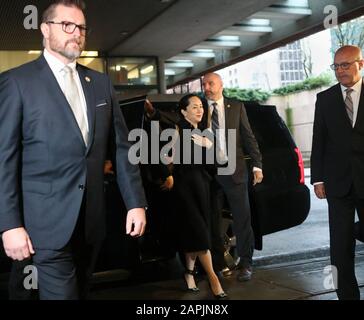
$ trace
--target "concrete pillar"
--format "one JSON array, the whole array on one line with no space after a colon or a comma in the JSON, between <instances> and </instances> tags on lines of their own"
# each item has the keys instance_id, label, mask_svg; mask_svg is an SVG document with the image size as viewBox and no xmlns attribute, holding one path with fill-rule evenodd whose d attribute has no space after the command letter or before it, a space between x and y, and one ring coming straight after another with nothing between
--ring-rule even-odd
<instances>
[{"instance_id":1,"label":"concrete pillar","mask_svg":"<svg viewBox=\"0 0 364 320\"><path fill-rule=\"evenodd\" d=\"M164 60L160 58L158 58L158 93L163 94L167 93L166 92L166 88L165 73L165 67Z\"/></svg>"}]
</instances>

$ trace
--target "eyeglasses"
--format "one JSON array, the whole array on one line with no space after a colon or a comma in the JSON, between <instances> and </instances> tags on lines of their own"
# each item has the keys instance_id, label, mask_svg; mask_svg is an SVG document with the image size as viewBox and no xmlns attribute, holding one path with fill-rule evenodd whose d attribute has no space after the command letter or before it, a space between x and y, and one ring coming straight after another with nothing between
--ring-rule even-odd
<instances>
[{"instance_id":1,"label":"eyeglasses","mask_svg":"<svg viewBox=\"0 0 364 320\"><path fill-rule=\"evenodd\" d=\"M348 70L353 63L361 61L359 60L355 60L351 62L344 62L340 64L335 64L335 63L330 65L330 68L335 71L339 69L340 66L343 70Z\"/></svg>"},{"instance_id":2,"label":"eyeglasses","mask_svg":"<svg viewBox=\"0 0 364 320\"><path fill-rule=\"evenodd\" d=\"M51 24L62 25L62 29L65 33L69 34L73 34L77 27L79 30L81 35L84 36L87 34L89 34L90 30L84 25L79 25L71 22L65 21L58 22L52 21L47 21L46 24Z\"/></svg>"}]
</instances>

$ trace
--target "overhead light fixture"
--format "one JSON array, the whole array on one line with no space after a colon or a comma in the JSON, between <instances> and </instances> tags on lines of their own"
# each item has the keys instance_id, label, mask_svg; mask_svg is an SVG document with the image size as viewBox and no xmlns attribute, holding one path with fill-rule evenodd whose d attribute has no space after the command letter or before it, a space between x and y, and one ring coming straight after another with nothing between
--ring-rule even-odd
<instances>
[{"instance_id":1,"label":"overhead light fixture","mask_svg":"<svg viewBox=\"0 0 364 320\"><path fill-rule=\"evenodd\" d=\"M150 65L146 67L142 69L141 69L140 73L144 75L149 73L153 71L154 70L154 66L152 65Z\"/></svg>"},{"instance_id":2,"label":"overhead light fixture","mask_svg":"<svg viewBox=\"0 0 364 320\"><path fill-rule=\"evenodd\" d=\"M29 53L27 54L34 55L39 55L43 52L39 50L31 50L27 52Z\"/></svg>"},{"instance_id":3,"label":"overhead light fixture","mask_svg":"<svg viewBox=\"0 0 364 320\"><path fill-rule=\"evenodd\" d=\"M139 70L135 68L136 69L134 69L129 72L128 73L128 79L138 79L139 77Z\"/></svg>"},{"instance_id":4,"label":"overhead light fixture","mask_svg":"<svg viewBox=\"0 0 364 320\"><path fill-rule=\"evenodd\" d=\"M98 57L98 51L82 51L81 56L82 57Z\"/></svg>"},{"instance_id":5,"label":"overhead light fixture","mask_svg":"<svg viewBox=\"0 0 364 320\"><path fill-rule=\"evenodd\" d=\"M116 71L118 72L122 70L123 69L127 70L128 68L128 66L126 65L116 65L115 68Z\"/></svg>"},{"instance_id":6,"label":"overhead light fixture","mask_svg":"<svg viewBox=\"0 0 364 320\"><path fill-rule=\"evenodd\" d=\"M179 60L169 60L165 61L165 64L166 68L192 68L194 67L194 63L190 60L183 60L177 59Z\"/></svg>"},{"instance_id":7,"label":"overhead light fixture","mask_svg":"<svg viewBox=\"0 0 364 320\"><path fill-rule=\"evenodd\" d=\"M164 72L165 76L172 76L176 74L175 70L166 68Z\"/></svg>"},{"instance_id":8,"label":"overhead light fixture","mask_svg":"<svg viewBox=\"0 0 364 320\"><path fill-rule=\"evenodd\" d=\"M213 39L221 41L239 41L239 36L229 35L221 35L223 36L218 36L213 38Z\"/></svg>"},{"instance_id":9,"label":"overhead light fixture","mask_svg":"<svg viewBox=\"0 0 364 320\"><path fill-rule=\"evenodd\" d=\"M214 51L211 49L196 49L192 51L204 53L210 53Z\"/></svg>"}]
</instances>

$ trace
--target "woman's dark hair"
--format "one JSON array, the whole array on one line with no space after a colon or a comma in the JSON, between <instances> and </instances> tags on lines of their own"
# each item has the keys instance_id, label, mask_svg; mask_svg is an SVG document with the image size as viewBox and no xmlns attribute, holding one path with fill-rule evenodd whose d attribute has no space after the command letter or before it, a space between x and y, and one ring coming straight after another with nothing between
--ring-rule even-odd
<instances>
[{"instance_id":1,"label":"woman's dark hair","mask_svg":"<svg viewBox=\"0 0 364 320\"><path fill-rule=\"evenodd\" d=\"M178 110L180 114L182 114L181 110L186 110L187 106L190 104L190 100L192 97L196 97L200 99L203 105L204 111L203 117L201 121L198 125L198 127L202 130L206 129L207 127L208 111L207 113L208 107L206 99L202 98L198 94L192 93L193 94L188 94L182 97L179 102L178 105Z\"/></svg>"},{"instance_id":2,"label":"woman's dark hair","mask_svg":"<svg viewBox=\"0 0 364 320\"><path fill-rule=\"evenodd\" d=\"M201 101L201 98L196 94L188 94L184 96L180 99L178 106L178 109L181 114L181 110L186 110L187 107L190 103L190 98L195 97L199 98Z\"/></svg>"}]
</instances>

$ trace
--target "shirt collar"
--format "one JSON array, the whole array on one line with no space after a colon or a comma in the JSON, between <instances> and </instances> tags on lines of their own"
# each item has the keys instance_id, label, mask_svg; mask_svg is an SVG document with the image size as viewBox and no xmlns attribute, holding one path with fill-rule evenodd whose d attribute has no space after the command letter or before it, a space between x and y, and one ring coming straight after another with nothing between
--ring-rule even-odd
<instances>
[{"instance_id":1,"label":"shirt collar","mask_svg":"<svg viewBox=\"0 0 364 320\"><path fill-rule=\"evenodd\" d=\"M363 81L361 77L360 80L351 87L350 88L353 89L354 92L357 93L361 91L361 88ZM341 89L343 94L344 94L345 96L346 92L345 90L349 88L348 87L346 87L340 84Z\"/></svg>"},{"instance_id":2,"label":"shirt collar","mask_svg":"<svg viewBox=\"0 0 364 320\"><path fill-rule=\"evenodd\" d=\"M50 53L49 52L47 49L44 49L44 57L52 70L54 73L58 73L62 71L65 66L65 64L57 58ZM67 64L69 67L75 71L76 69L76 61L72 61L74 62Z\"/></svg>"},{"instance_id":3,"label":"shirt collar","mask_svg":"<svg viewBox=\"0 0 364 320\"><path fill-rule=\"evenodd\" d=\"M218 106L223 106L224 101L224 97L219 98L221 99L215 101L211 100L208 100L208 104L210 107L213 103L217 103Z\"/></svg>"}]
</instances>

